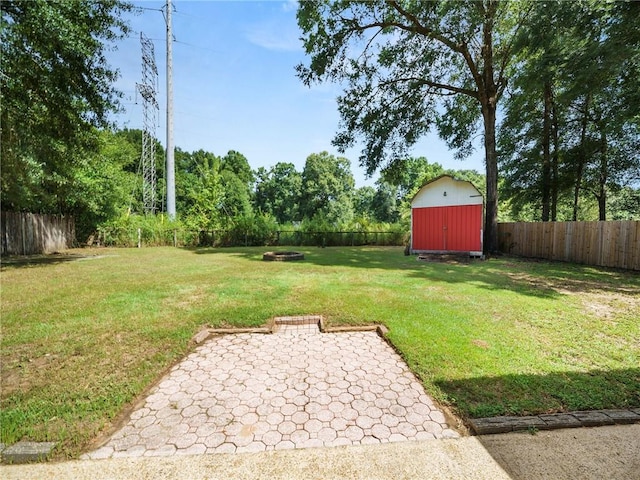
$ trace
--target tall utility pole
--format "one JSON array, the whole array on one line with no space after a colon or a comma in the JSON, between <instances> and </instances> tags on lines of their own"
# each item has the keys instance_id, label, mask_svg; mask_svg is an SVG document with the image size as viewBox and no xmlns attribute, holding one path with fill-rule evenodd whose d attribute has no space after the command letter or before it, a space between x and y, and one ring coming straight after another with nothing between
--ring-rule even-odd
<instances>
[{"instance_id":1,"label":"tall utility pole","mask_svg":"<svg viewBox=\"0 0 640 480\"><path fill-rule=\"evenodd\" d=\"M157 116L159 112L159 106L156 98L158 81L158 72L155 61L154 44L141 31L140 36L142 51L142 83L136 85L143 100L143 117L142 150L141 160L143 177L143 183L142 188L144 213L154 215L156 208L156 176L155 151Z\"/></svg>"},{"instance_id":2,"label":"tall utility pole","mask_svg":"<svg viewBox=\"0 0 640 480\"><path fill-rule=\"evenodd\" d=\"M172 7L171 0L167 0L166 7L166 18L167 32L166 36L167 48L166 74L167 78L167 100L166 143L166 174L167 196L167 212L170 219L175 219L176 215L175 192L175 168L174 155L173 132L173 92L172 69L172 44L173 40L172 27Z\"/></svg>"}]
</instances>

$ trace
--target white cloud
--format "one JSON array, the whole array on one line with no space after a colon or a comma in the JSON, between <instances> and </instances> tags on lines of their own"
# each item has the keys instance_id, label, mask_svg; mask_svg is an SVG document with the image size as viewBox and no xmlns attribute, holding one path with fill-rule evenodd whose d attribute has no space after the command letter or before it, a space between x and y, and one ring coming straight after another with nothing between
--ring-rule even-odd
<instances>
[{"instance_id":1,"label":"white cloud","mask_svg":"<svg viewBox=\"0 0 640 480\"><path fill-rule=\"evenodd\" d=\"M246 38L252 43L265 49L279 51L303 51L302 44L299 38L300 34L296 26L292 25L288 25L280 21L271 21L252 25L247 29Z\"/></svg>"},{"instance_id":2,"label":"white cloud","mask_svg":"<svg viewBox=\"0 0 640 480\"><path fill-rule=\"evenodd\" d=\"M288 0L282 4L282 8L284 12L296 11L298 7L299 1L300 0Z\"/></svg>"}]
</instances>

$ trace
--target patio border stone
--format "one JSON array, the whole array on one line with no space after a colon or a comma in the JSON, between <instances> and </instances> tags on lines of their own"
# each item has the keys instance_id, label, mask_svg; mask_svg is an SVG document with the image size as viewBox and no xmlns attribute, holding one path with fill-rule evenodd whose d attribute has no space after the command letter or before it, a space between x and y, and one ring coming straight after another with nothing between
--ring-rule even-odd
<instances>
[{"instance_id":1,"label":"patio border stone","mask_svg":"<svg viewBox=\"0 0 640 480\"><path fill-rule=\"evenodd\" d=\"M10 464L20 464L34 462L40 462L48 459L55 445L55 442L37 442L21 441L9 446L3 445L2 453L1 454L3 463Z\"/></svg>"},{"instance_id":2,"label":"patio border stone","mask_svg":"<svg viewBox=\"0 0 640 480\"><path fill-rule=\"evenodd\" d=\"M513 432L532 429L541 430L546 430L567 428L588 427L640 423L640 409L616 409L572 412L521 417L515 416L504 416L469 419L469 424L476 435Z\"/></svg>"}]
</instances>

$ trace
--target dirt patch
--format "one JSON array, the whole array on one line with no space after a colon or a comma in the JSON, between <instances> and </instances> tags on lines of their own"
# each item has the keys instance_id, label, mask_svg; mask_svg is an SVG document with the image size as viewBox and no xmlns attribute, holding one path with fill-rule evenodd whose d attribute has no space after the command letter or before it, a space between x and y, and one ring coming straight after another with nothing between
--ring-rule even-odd
<instances>
[{"instance_id":1,"label":"dirt patch","mask_svg":"<svg viewBox=\"0 0 640 480\"><path fill-rule=\"evenodd\" d=\"M17 391L21 391L25 392L41 381L52 368L59 368L60 358L58 354L47 354L36 356L30 351L38 347L30 344L17 349L10 355L2 355L2 367L0 376L2 384L2 398L6 398Z\"/></svg>"},{"instance_id":2,"label":"dirt patch","mask_svg":"<svg viewBox=\"0 0 640 480\"><path fill-rule=\"evenodd\" d=\"M471 343L483 349L487 349L489 348L489 344L486 341L478 339L475 339L471 341Z\"/></svg>"},{"instance_id":3,"label":"dirt patch","mask_svg":"<svg viewBox=\"0 0 640 480\"><path fill-rule=\"evenodd\" d=\"M586 296L581 296L582 303L588 312L600 318L609 318L614 317L621 312L627 311L629 312L638 311L640 314L640 296L632 296L621 294L616 294L612 292L602 294L592 293Z\"/></svg>"},{"instance_id":4,"label":"dirt patch","mask_svg":"<svg viewBox=\"0 0 640 480\"><path fill-rule=\"evenodd\" d=\"M469 264L480 259L476 257L472 257L467 254L459 254L454 253L450 254L422 254L418 255L418 261L434 263L459 264Z\"/></svg>"},{"instance_id":5,"label":"dirt patch","mask_svg":"<svg viewBox=\"0 0 640 480\"><path fill-rule=\"evenodd\" d=\"M172 307L179 310L187 310L196 306L202 305L214 295L208 293L206 288L203 286L196 287L181 288L175 295L164 300L162 304L166 307Z\"/></svg>"},{"instance_id":6,"label":"dirt patch","mask_svg":"<svg viewBox=\"0 0 640 480\"><path fill-rule=\"evenodd\" d=\"M631 312L636 311L640 312L640 286L629 284L609 284L588 279L552 278L535 276L522 272L506 274L512 279L520 283L525 283L534 288L541 290L553 291L562 295L579 297L584 307L585 311L600 318L610 318L626 311Z\"/></svg>"}]
</instances>

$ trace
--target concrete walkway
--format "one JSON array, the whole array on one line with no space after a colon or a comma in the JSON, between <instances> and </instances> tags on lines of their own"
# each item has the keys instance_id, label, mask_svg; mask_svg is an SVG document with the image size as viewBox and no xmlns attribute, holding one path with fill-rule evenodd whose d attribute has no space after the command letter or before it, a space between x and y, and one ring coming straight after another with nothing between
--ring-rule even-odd
<instances>
[{"instance_id":1,"label":"concrete walkway","mask_svg":"<svg viewBox=\"0 0 640 480\"><path fill-rule=\"evenodd\" d=\"M139 457L9 466L0 466L0 479L40 480L49 478L59 480L105 479L113 480L168 479L328 479L382 479L531 480L640 480L640 424L547 431L533 435L526 433L512 433L431 441L394 443L326 448L291 449L250 454L175 455L163 457Z\"/></svg>"},{"instance_id":2,"label":"concrete walkway","mask_svg":"<svg viewBox=\"0 0 640 480\"><path fill-rule=\"evenodd\" d=\"M241 453L300 448L371 444L416 440L429 440L459 437L448 425L443 412L438 409L399 355L376 332L320 333L317 323L310 325L282 325L274 335L251 333L216 336L207 341L171 370L150 393L142 405L132 413L129 421L102 447L81 457L87 459L222 453Z\"/></svg>"}]
</instances>

